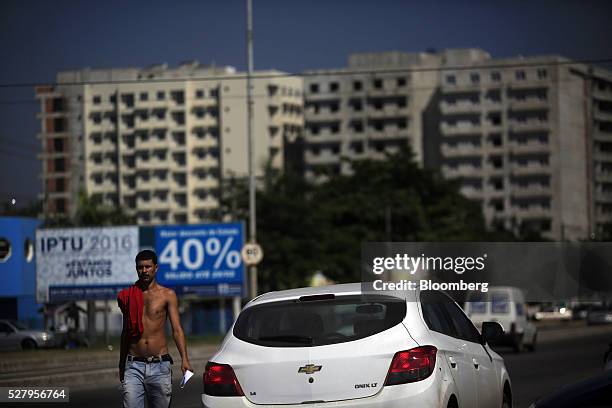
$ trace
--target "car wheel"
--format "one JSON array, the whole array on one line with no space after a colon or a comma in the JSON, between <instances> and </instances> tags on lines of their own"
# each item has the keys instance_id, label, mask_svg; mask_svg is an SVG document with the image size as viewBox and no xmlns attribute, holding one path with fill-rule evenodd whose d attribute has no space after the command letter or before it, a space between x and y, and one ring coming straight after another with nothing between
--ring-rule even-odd
<instances>
[{"instance_id":1,"label":"car wheel","mask_svg":"<svg viewBox=\"0 0 612 408\"><path fill-rule=\"evenodd\" d=\"M519 353L523 351L524 349L523 337L522 336L518 336L515 340L513 346L514 351L517 353Z\"/></svg>"},{"instance_id":2,"label":"car wheel","mask_svg":"<svg viewBox=\"0 0 612 408\"><path fill-rule=\"evenodd\" d=\"M507 384L504 388L503 398L502 403L502 408L512 408L512 398L510 390Z\"/></svg>"},{"instance_id":3,"label":"car wheel","mask_svg":"<svg viewBox=\"0 0 612 408\"><path fill-rule=\"evenodd\" d=\"M537 339L537 334L534 334L531 344L525 346L528 350L528 351L532 352L535 351L536 347Z\"/></svg>"},{"instance_id":4,"label":"car wheel","mask_svg":"<svg viewBox=\"0 0 612 408\"><path fill-rule=\"evenodd\" d=\"M32 350L37 348L37 346L36 342L31 339L24 339L21 344L22 350Z\"/></svg>"}]
</instances>

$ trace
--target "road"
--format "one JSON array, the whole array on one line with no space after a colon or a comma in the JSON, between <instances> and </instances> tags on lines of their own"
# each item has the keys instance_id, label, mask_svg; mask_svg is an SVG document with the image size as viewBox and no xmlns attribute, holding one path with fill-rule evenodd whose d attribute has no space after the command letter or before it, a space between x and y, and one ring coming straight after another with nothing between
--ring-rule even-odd
<instances>
[{"instance_id":1,"label":"road","mask_svg":"<svg viewBox=\"0 0 612 408\"><path fill-rule=\"evenodd\" d=\"M612 326L600 327L592 327L569 325L568 326L540 332L538 348L532 353L516 354L509 350L498 350L505 360L512 381L516 407L525 408L538 397L564 385L583 379L601 372L603 354L612 339ZM121 407L121 400L118 385L105 384L94 388L71 388L69 404L55 404L47 403L42 406L49 408L56 407L94 408L99 407ZM197 373L182 391L178 386L178 382L174 381L173 407L195 408L201 406L200 397L202 390L203 363L196 367ZM14 404L16 408L24 408L23 404Z\"/></svg>"}]
</instances>

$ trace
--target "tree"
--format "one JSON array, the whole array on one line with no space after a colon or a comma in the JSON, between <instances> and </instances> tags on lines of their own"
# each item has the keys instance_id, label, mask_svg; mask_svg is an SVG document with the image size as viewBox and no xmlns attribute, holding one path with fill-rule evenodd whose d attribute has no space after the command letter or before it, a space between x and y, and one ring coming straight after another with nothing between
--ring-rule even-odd
<instances>
[{"instance_id":1,"label":"tree","mask_svg":"<svg viewBox=\"0 0 612 408\"><path fill-rule=\"evenodd\" d=\"M328 181L320 184L311 184L290 171L283 174L276 173L268 165L258 186L257 199L257 235L266 255L259 267L259 285L262 291L282 289L305 285L312 274L319 270L338 283L360 280L359 267L362 243L381 241L485 241L516 240L509 232L488 232L479 204L460 195L458 182L444 179L439 172L418 167L409 150L405 149L383 161L364 160L351 162L352 175L331 176ZM227 194L223 201L224 212L238 218L248 219L248 192L246 184L231 179L225 189Z\"/></svg>"}]
</instances>

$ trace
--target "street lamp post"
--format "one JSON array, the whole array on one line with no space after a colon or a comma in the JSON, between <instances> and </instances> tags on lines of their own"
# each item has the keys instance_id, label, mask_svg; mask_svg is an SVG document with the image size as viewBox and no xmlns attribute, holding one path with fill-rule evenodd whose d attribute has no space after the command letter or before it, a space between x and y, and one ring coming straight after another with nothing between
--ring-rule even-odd
<instances>
[{"instance_id":1,"label":"street lamp post","mask_svg":"<svg viewBox=\"0 0 612 408\"><path fill-rule=\"evenodd\" d=\"M252 0L247 0L247 56L248 60L247 77L247 122L248 150L249 191L249 241L256 244L256 204L255 200L256 188L254 151L255 145L253 131L253 108L252 85L253 61L253 40L252 17ZM250 277L250 297L253 298L257 296L257 268L254 264L249 267Z\"/></svg>"}]
</instances>

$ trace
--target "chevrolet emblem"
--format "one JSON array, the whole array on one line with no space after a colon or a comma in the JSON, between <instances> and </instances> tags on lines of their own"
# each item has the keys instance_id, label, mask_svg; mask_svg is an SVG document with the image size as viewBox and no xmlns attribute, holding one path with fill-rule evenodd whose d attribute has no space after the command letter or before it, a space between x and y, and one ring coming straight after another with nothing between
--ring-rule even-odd
<instances>
[{"instance_id":1,"label":"chevrolet emblem","mask_svg":"<svg viewBox=\"0 0 612 408\"><path fill-rule=\"evenodd\" d=\"M317 365L309 364L299 368L298 373L301 373L312 374L316 372L321 371L322 367L321 365Z\"/></svg>"}]
</instances>

